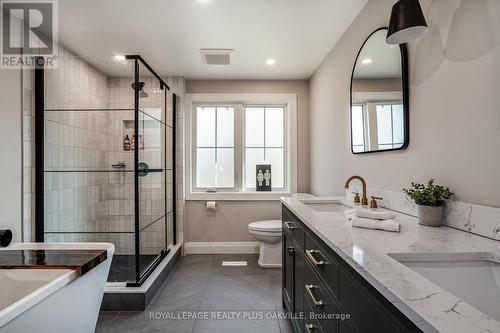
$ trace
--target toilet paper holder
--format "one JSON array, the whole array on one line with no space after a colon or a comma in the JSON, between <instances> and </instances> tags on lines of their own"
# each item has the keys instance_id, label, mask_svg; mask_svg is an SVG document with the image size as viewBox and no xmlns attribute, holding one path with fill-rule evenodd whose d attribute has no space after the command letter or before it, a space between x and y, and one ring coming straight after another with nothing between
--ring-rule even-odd
<instances>
[{"instance_id":1,"label":"toilet paper holder","mask_svg":"<svg viewBox=\"0 0 500 333\"><path fill-rule=\"evenodd\" d=\"M218 205L217 202L213 201L205 201L205 204L204 205L206 209L213 209L217 208ZM213 202L214 206L212 207L211 205Z\"/></svg>"}]
</instances>

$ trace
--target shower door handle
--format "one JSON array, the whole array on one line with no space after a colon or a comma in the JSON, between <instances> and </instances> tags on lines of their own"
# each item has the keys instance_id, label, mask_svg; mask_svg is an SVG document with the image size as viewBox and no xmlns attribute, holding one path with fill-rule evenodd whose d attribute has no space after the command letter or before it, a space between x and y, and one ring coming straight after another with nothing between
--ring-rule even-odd
<instances>
[{"instance_id":1,"label":"shower door handle","mask_svg":"<svg viewBox=\"0 0 500 333\"><path fill-rule=\"evenodd\" d=\"M147 176L150 170L148 164L144 162L139 162L138 165L138 175L141 177Z\"/></svg>"}]
</instances>

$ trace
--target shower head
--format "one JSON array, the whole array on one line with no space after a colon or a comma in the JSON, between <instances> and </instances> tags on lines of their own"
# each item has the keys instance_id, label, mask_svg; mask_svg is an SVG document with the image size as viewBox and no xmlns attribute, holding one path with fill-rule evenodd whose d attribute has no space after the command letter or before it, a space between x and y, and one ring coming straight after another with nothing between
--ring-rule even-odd
<instances>
[{"instance_id":1,"label":"shower head","mask_svg":"<svg viewBox=\"0 0 500 333\"><path fill-rule=\"evenodd\" d=\"M148 93L143 90L145 83L141 81L140 80L137 89L134 81L131 85L132 89L140 91L139 92L139 97L142 98L147 98L149 96Z\"/></svg>"}]
</instances>

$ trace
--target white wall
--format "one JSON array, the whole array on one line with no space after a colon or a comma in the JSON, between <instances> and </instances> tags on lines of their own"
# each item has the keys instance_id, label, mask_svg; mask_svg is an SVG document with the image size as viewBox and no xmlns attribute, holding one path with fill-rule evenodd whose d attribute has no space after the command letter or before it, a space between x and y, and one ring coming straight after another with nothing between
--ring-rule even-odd
<instances>
[{"instance_id":1,"label":"white wall","mask_svg":"<svg viewBox=\"0 0 500 333\"><path fill-rule=\"evenodd\" d=\"M22 191L23 187L22 168L22 103L22 74L20 69L0 69L0 229L11 229L13 233L13 241L20 241L23 239L22 232ZM14 26L21 31L21 21L14 18L16 21ZM22 34L18 31L17 37L22 40ZM0 15L3 15L2 9Z\"/></svg>"},{"instance_id":2,"label":"white wall","mask_svg":"<svg viewBox=\"0 0 500 333\"><path fill-rule=\"evenodd\" d=\"M22 238L22 120L21 71L16 69L0 69L0 176L0 229L11 229L13 233L13 241L20 241Z\"/></svg>"},{"instance_id":3,"label":"white wall","mask_svg":"<svg viewBox=\"0 0 500 333\"><path fill-rule=\"evenodd\" d=\"M310 80L311 121L311 188L313 193L320 195L342 195L344 181L349 175L359 174L365 177L369 186L399 191L413 181L424 181L434 176L439 183L447 184L456 194L457 200L500 207L500 0L459 0L421 1L430 29L423 37L409 44L410 72L410 146L406 151L380 153L364 155L353 155L350 150L349 107L349 85L352 68L357 53L365 38L374 30L388 24L392 0L370 0L343 36L328 55Z\"/></svg>"}]
</instances>

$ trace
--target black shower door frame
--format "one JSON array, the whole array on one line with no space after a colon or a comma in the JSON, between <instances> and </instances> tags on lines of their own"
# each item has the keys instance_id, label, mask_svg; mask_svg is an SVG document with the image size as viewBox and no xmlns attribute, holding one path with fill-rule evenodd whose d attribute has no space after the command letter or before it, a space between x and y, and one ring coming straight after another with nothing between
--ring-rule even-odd
<instances>
[{"instance_id":1,"label":"black shower door frame","mask_svg":"<svg viewBox=\"0 0 500 333\"><path fill-rule=\"evenodd\" d=\"M141 275L140 258L140 227L139 223L140 215L139 188L139 140L135 140L134 159L134 212L135 234L135 282L126 282L127 287L134 287L141 286L162 260L170 251L168 247L168 214L167 210L168 193L167 188L168 184L167 169L167 127L171 127L172 132L172 203L172 219L173 245L177 245L176 224L177 214L176 191L176 140L177 106L177 95L172 93L172 122L171 126L159 120L164 126L164 141L165 146L164 153L165 211L164 219L165 227L165 248ZM35 165L35 242L44 242L45 225L44 216L45 193L44 170L44 160L45 156L44 147L45 91L45 87L43 58L41 64L34 69L35 83ZM151 67L140 55L126 55L126 60L134 60L134 77L135 87L139 87L140 63L160 82L160 89L171 90L168 85ZM134 131L138 139L139 135L139 90L134 88ZM166 120L168 101L167 92L163 100Z\"/></svg>"}]
</instances>

